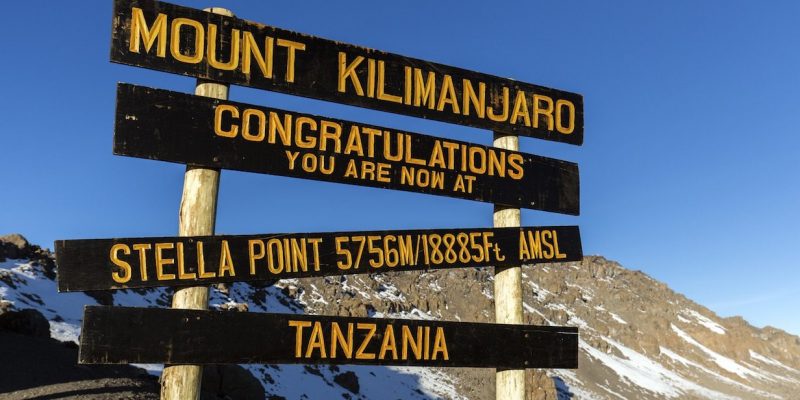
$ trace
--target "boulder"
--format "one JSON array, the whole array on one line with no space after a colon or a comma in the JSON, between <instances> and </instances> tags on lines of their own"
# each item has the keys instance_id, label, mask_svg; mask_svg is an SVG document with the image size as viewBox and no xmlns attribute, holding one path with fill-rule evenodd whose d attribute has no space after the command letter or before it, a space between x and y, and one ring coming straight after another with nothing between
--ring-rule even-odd
<instances>
[{"instance_id":1,"label":"boulder","mask_svg":"<svg viewBox=\"0 0 800 400\"><path fill-rule=\"evenodd\" d=\"M48 320L38 311L34 309L24 309L19 311L8 311L0 314L0 330L8 331L28 336L43 338L50 338L50 326Z\"/></svg>"},{"instance_id":2,"label":"boulder","mask_svg":"<svg viewBox=\"0 0 800 400\"><path fill-rule=\"evenodd\" d=\"M258 380L246 369L238 365L221 365L208 365L203 368L203 373L201 391L201 396L203 400L220 399L264 399L266 395L264 388Z\"/></svg>"}]
</instances>

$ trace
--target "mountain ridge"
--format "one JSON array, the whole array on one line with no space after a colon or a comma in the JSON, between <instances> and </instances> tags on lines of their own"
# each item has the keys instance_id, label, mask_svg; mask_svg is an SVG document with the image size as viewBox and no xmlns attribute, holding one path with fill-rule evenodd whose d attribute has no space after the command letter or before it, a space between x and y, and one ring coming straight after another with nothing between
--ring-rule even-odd
<instances>
[{"instance_id":1,"label":"mountain ridge","mask_svg":"<svg viewBox=\"0 0 800 400\"><path fill-rule=\"evenodd\" d=\"M587 256L581 262L523 267L525 322L529 324L578 326L581 332L579 370L528 370L529 399L610 399L627 398L790 399L800 386L800 338L774 327L756 328L739 316L722 318L641 271L631 271L601 256ZM493 321L492 268L470 268L435 271L293 279L255 285L240 283L213 287L211 304L214 309L383 317L440 319L456 321L485 322ZM476 399L493 398L493 369L448 368L437 369L341 366L291 366L249 365L244 367L261 382L267 395L276 398L364 398ZM88 295L80 293L57 294L48 270L46 251L31 244L28 252L40 258L4 259L7 253L0 253L0 303L14 303L10 309L39 308L50 322L51 336L66 340L77 339L80 304L106 304L163 307L169 304L170 289L129 290ZM380 397L385 388L395 397ZM156 374L158 366L147 366Z\"/></svg>"}]
</instances>

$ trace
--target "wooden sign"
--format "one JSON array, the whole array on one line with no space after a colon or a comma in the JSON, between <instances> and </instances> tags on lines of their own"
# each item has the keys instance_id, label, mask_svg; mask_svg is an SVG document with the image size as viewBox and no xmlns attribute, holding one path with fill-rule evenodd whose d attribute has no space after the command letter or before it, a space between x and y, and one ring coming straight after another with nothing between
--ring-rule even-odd
<instances>
[{"instance_id":1,"label":"wooden sign","mask_svg":"<svg viewBox=\"0 0 800 400\"><path fill-rule=\"evenodd\" d=\"M583 99L580 95L467 70L297 33L236 18L223 16L162 2L138 0L114 0L114 8L111 61L205 79L291 94L513 134L578 145L583 143Z\"/></svg>"},{"instance_id":2,"label":"wooden sign","mask_svg":"<svg viewBox=\"0 0 800 400\"><path fill-rule=\"evenodd\" d=\"M394 319L362 318L196 310L88 306L85 310L80 340L79 363L86 364L145 363L184 364L252 363L263 364L354 364L411 366L518 368L578 368L578 329L573 327L537 326Z\"/></svg>"},{"instance_id":3,"label":"wooden sign","mask_svg":"<svg viewBox=\"0 0 800 400\"><path fill-rule=\"evenodd\" d=\"M578 226L512 228L416 230L216 236L131 238L76 240L60 240L55 243L59 291L79 291L168 286L193 286L224 282L273 280L306 277L416 270L519 265L523 263L544 263L581 261L582 251Z\"/></svg>"},{"instance_id":4,"label":"wooden sign","mask_svg":"<svg viewBox=\"0 0 800 400\"><path fill-rule=\"evenodd\" d=\"M512 151L325 117L124 84L118 86L114 145L114 154L217 168L221 168L424 193L576 215L579 211L579 183L578 166L573 163Z\"/></svg>"}]
</instances>

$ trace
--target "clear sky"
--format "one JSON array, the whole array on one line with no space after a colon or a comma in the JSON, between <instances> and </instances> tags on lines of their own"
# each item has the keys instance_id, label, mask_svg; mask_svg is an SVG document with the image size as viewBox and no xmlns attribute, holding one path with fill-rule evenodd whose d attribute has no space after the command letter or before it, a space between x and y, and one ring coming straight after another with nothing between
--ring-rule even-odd
<instances>
[{"instance_id":1,"label":"clear sky","mask_svg":"<svg viewBox=\"0 0 800 400\"><path fill-rule=\"evenodd\" d=\"M528 138L521 139L521 151L578 162L581 169L581 216L575 217L525 210L523 225L580 224L585 254L599 254L650 275L723 316L741 315L757 326L772 325L800 335L800 173L800 23L800 2L678 1L661 2L619 1L502 2L462 1L329 2L325 1L211 2L176 0L189 7L223 6L241 17L291 30L583 94L585 101L585 145L580 147ZM176 235L183 170L181 165L112 156L115 85L119 81L191 93L194 79L109 63L111 0L79 2L22 1L6 3L0 43L2 82L0 138L1 163L0 233L19 232L47 248L57 239ZM255 174L224 171L221 182L217 232L231 234L413 228L482 227L491 226L492 205L458 199ZM492 139L487 131L233 86L230 99L488 144Z\"/></svg>"}]
</instances>

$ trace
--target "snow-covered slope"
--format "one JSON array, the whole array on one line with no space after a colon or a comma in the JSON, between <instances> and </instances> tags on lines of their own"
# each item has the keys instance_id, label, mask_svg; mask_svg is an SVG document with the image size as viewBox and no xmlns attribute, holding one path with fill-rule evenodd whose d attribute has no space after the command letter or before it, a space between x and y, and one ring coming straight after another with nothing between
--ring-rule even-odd
<instances>
[{"instance_id":1,"label":"snow-covered slope","mask_svg":"<svg viewBox=\"0 0 800 400\"><path fill-rule=\"evenodd\" d=\"M740 318L723 319L642 273L629 271L600 257L588 257L581 263L524 268L524 297L527 323L580 326L580 369L529 371L530 399L793 399L800 388L800 338L772 328L756 329ZM237 284L212 288L212 307L233 312L270 312L484 321L493 320L491 269L461 269L423 273L404 273L283 280L270 285ZM447 369L306 365L247 365L247 369L260 380L267 394L274 399L476 399L493 398L493 369ZM83 305L99 303L95 297L115 305L164 307L169 304L169 289L117 291L110 297L77 293L57 293L53 276L35 260L11 258L0 263L0 308L36 308L50 321L51 335L61 340L77 340ZM142 366L158 375L161 366Z\"/></svg>"},{"instance_id":2,"label":"snow-covered slope","mask_svg":"<svg viewBox=\"0 0 800 400\"><path fill-rule=\"evenodd\" d=\"M246 365L247 369L263 383L267 395L283 397L287 399L325 399L330 398L363 399L397 398L401 399L464 398L457 393L451 378L440 371L422 368L396 367L289 365ZM40 268L27 260L7 260L0 263L0 300L11 304L14 309L35 308L49 320L51 337L63 341L78 342L83 306L93 304L99 304L97 300L83 293L58 293L55 281L45 276ZM286 288L294 282L280 282L272 286L259 288L237 283L228 288L212 288L211 306L218 309L232 309L286 313L302 313L304 308L303 302L286 295ZM170 303L168 289L155 290L119 291L113 294L113 305L162 307ZM358 394L335 382L336 377L345 374L349 371L354 372L358 383ZM154 374L160 374L161 365L139 365Z\"/></svg>"}]
</instances>

